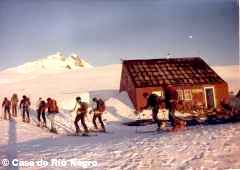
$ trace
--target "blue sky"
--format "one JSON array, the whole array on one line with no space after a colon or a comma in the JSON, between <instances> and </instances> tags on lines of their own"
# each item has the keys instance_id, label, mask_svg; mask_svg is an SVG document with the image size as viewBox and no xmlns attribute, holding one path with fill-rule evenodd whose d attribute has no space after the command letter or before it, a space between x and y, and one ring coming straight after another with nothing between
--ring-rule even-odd
<instances>
[{"instance_id":1,"label":"blue sky","mask_svg":"<svg viewBox=\"0 0 240 170\"><path fill-rule=\"evenodd\" d=\"M120 63L120 58L130 59L141 58L160 58L165 56L170 52L176 57L183 57L202 56L206 61L212 65L221 65L238 64L239 60L239 31L238 4L237 0L149 0L82 0L23 0L19 1L5 0L1 0L0 3L0 69L11 67L42 57L61 51L67 55L73 52L77 53L90 63L94 65L103 65L116 63Z\"/></svg>"}]
</instances>

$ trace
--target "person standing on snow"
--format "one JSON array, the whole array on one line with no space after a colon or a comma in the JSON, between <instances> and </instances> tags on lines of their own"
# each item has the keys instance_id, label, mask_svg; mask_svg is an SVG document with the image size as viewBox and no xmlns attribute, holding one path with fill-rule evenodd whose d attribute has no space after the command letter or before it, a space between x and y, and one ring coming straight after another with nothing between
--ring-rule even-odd
<instances>
[{"instance_id":1,"label":"person standing on snow","mask_svg":"<svg viewBox=\"0 0 240 170\"><path fill-rule=\"evenodd\" d=\"M175 123L175 112L178 98L178 94L176 88L171 85L167 85L167 88L166 86L164 90L165 96L165 101L166 109L170 110L169 111L169 120L171 124L171 125L174 129Z\"/></svg>"},{"instance_id":2,"label":"person standing on snow","mask_svg":"<svg viewBox=\"0 0 240 170\"><path fill-rule=\"evenodd\" d=\"M161 98L156 94L150 94L150 95L147 93L145 93L144 96L147 101L145 106L142 108L140 109L142 110L150 108L152 109L152 119L155 120L153 121L157 123L158 129L156 130L160 130L161 124L161 122L159 118L158 119L158 114L160 107L161 102Z\"/></svg>"},{"instance_id":3,"label":"person standing on snow","mask_svg":"<svg viewBox=\"0 0 240 170\"><path fill-rule=\"evenodd\" d=\"M43 122L42 127L46 127L46 118L45 114L46 108L47 106L45 101L43 100L41 99L43 98L39 98L37 105L37 114L38 122L37 126L39 126L40 128L41 124L41 116L43 120Z\"/></svg>"},{"instance_id":4,"label":"person standing on snow","mask_svg":"<svg viewBox=\"0 0 240 170\"><path fill-rule=\"evenodd\" d=\"M11 113L10 112L11 104L10 100L9 100L5 97L3 102L2 105L2 106L4 110L4 119L7 120L7 113L8 115L9 120L11 120Z\"/></svg>"},{"instance_id":5,"label":"person standing on snow","mask_svg":"<svg viewBox=\"0 0 240 170\"><path fill-rule=\"evenodd\" d=\"M20 102L20 109L22 109L22 121L25 122L30 123L29 108L31 104L30 101L30 99L24 95L22 98L22 100ZM27 119L25 119L25 114L27 114Z\"/></svg>"},{"instance_id":6,"label":"person standing on snow","mask_svg":"<svg viewBox=\"0 0 240 170\"><path fill-rule=\"evenodd\" d=\"M87 126L85 122L85 118L87 113L88 108L88 104L84 102L81 101L81 97L76 97L76 103L74 109L73 108L72 112L76 112L76 115L74 123L76 130L76 134L77 136L80 132L80 128L78 124L78 123L81 119L81 123L84 129L84 133L85 131L86 135L89 131Z\"/></svg>"},{"instance_id":7,"label":"person standing on snow","mask_svg":"<svg viewBox=\"0 0 240 170\"><path fill-rule=\"evenodd\" d=\"M58 108L56 100L49 98L48 97L47 102L48 118L49 118L51 125L50 132L57 133L57 131L55 125L55 117L58 112L59 114L59 108Z\"/></svg>"},{"instance_id":8,"label":"person standing on snow","mask_svg":"<svg viewBox=\"0 0 240 170\"><path fill-rule=\"evenodd\" d=\"M19 102L17 94L13 94L12 98L11 99L12 112L12 116L17 117L17 110L18 102Z\"/></svg>"},{"instance_id":9,"label":"person standing on snow","mask_svg":"<svg viewBox=\"0 0 240 170\"><path fill-rule=\"evenodd\" d=\"M96 130L98 129L96 121L96 119L98 119L101 125L102 131L105 132L106 132L106 130L104 124L102 120L102 115L106 108L105 106L105 102L100 98L99 99L95 98L93 98L93 109L94 110L90 111L90 113L93 111L93 123Z\"/></svg>"}]
</instances>

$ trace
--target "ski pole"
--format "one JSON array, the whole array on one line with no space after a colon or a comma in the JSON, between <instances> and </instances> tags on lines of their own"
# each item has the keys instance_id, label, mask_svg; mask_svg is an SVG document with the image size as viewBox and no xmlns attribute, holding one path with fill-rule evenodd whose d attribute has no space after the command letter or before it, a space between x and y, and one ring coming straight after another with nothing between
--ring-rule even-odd
<instances>
[{"instance_id":1,"label":"ski pole","mask_svg":"<svg viewBox=\"0 0 240 170\"><path fill-rule=\"evenodd\" d=\"M0 119L1 121L3 118L3 110L2 108Z\"/></svg>"},{"instance_id":2,"label":"ski pole","mask_svg":"<svg viewBox=\"0 0 240 170\"><path fill-rule=\"evenodd\" d=\"M135 114L138 114L137 120L140 120L141 119L141 115L140 114L142 113L135 111ZM136 127L135 132L138 133L138 125L136 125Z\"/></svg>"}]
</instances>

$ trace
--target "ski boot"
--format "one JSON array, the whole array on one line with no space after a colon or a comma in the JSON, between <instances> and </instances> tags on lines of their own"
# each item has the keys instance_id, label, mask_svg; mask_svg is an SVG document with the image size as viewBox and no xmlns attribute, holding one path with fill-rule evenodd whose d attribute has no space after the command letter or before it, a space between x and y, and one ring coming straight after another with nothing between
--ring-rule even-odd
<instances>
[{"instance_id":1,"label":"ski boot","mask_svg":"<svg viewBox=\"0 0 240 170\"><path fill-rule=\"evenodd\" d=\"M26 122L26 123L30 123L30 118L28 118Z\"/></svg>"},{"instance_id":2,"label":"ski boot","mask_svg":"<svg viewBox=\"0 0 240 170\"><path fill-rule=\"evenodd\" d=\"M100 130L99 131L99 132L106 133L106 129L102 129Z\"/></svg>"},{"instance_id":3,"label":"ski boot","mask_svg":"<svg viewBox=\"0 0 240 170\"><path fill-rule=\"evenodd\" d=\"M87 130L88 131L84 131L82 134L82 136L89 136L89 131Z\"/></svg>"},{"instance_id":4,"label":"ski boot","mask_svg":"<svg viewBox=\"0 0 240 170\"><path fill-rule=\"evenodd\" d=\"M50 132L53 133L57 134L58 133L56 129L57 128L52 128L51 127Z\"/></svg>"},{"instance_id":5,"label":"ski boot","mask_svg":"<svg viewBox=\"0 0 240 170\"><path fill-rule=\"evenodd\" d=\"M47 127L46 123L43 123L42 126L42 128L47 128Z\"/></svg>"}]
</instances>

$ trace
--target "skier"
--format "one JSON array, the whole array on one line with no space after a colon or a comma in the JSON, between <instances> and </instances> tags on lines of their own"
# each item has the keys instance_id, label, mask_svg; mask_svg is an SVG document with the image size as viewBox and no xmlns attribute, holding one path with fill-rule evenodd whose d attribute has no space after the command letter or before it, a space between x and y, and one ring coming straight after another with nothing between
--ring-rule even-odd
<instances>
[{"instance_id":1,"label":"skier","mask_svg":"<svg viewBox=\"0 0 240 170\"><path fill-rule=\"evenodd\" d=\"M48 98L47 101L48 119L49 118L51 125L50 132L54 133L58 133L57 132L55 125L55 117L58 112L59 114L59 111L56 100L51 98Z\"/></svg>"},{"instance_id":2,"label":"skier","mask_svg":"<svg viewBox=\"0 0 240 170\"><path fill-rule=\"evenodd\" d=\"M11 102L5 97L3 102L2 105L2 106L4 110L4 119L7 120L7 113L8 115L9 120L11 120L11 115L10 110L11 106Z\"/></svg>"},{"instance_id":3,"label":"skier","mask_svg":"<svg viewBox=\"0 0 240 170\"><path fill-rule=\"evenodd\" d=\"M22 121L25 122L30 123L29 109L30 105L31 105L30 100L27 96L24 95L22 98L22 100L20 102L20 109L22 109ZM25 114L27 114L27 119L25 119Z\"/></svg>"},{"instance_id":4,"label":"skier","mask_svg":"<svg viewBox=\"0 0 240 170\"><path fill-rule=\"evenodd\" d=\"M11 100L12 111L12 115L15 117L17 117L17 106L19 101L18 98L17 94L13 94Z\"/></svg>"},{"instance_id":5,"label":"skier","mask_svg":"<svg viewBox=\"0 0 240 170\"><path fill-rule=\"evenodd\" d=\"M74 123L76 130L76 134L77 136L80 132L80 129L78 123L81 119L81 123L84 129L84 134L82 135L87 135L89 131L87 126L85 122L85 118L87 113L88 108L88 104L84 102L81 101L81 97L76 97L76 103L74 109L73 108L72 112L76 112L76 115Z\"/></svg>"},{"instance_id":6,"label":"skier","mask_svg":"<svg viewBox=\"0 0 240 170\"><path fill-rule=\"evenodd\" d=\"M166 109L170 110L169 111L169 120L173 128L174 128L175 124L175 114L176 106L178 98L178 94L175 87L171 86L172 85L167 85L164 89L165 97L165 101Z\"/></svg>"},{"instance_id":7,"label":"skier","mask_svg":"<svg viewBox=\"0 0 240 170\"><path fill-rule=\"evenodd\" d=\"M158 119L158 114L160 107L161 102L161 98L156 94L151 94L149 95L148 93L144 93L143 97L144 96L145 97L147 101L146 106L145 106L140 110L151 108L152 110L152 117L155 123L156 121L158 128L157 130L160 130L161 124L161 122L159 118Z\"/></svg>"},{"instance_id":8,"label":"skier","mask_svg":"<svg viewBox=\"0 0 240 170\"><path fill-rule=\"evenodd\" d=\"M40 97L37 105L37 114L38 122L37 126L40 127L41 125L41 116L43 120L43 122L42 127L46 127L46 118L45 114L46 108L46 103L43 99L42 101L42 97L41 99Z\"/></svg>"},{"instance_id":9,"label":"skier","mask_svg":"<svg viewBox=\"0 0 240 170\"><path fill-rule=\"evenodd\" d=\"M97 99L96 97L92 99L94 105L93 106L93 110L89 112L91 113L92 111L93 113L93 123L96 130L98 129L96 121L96 119L98 119L101 125L102 130L100 131L105 132L106 132L104 124L102 120L102 115L106 108L105 103L101 98Z\"/></svg>"}]
</instances>

